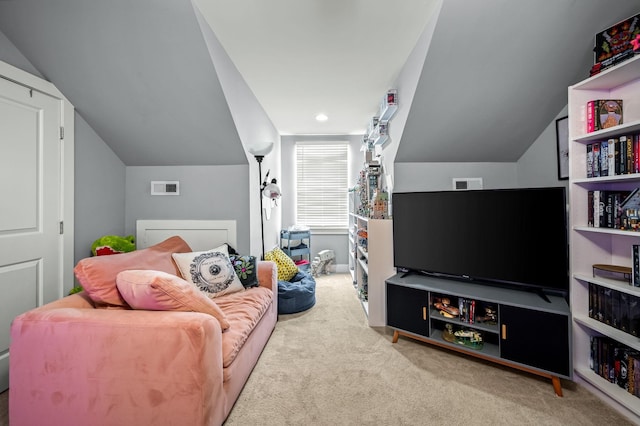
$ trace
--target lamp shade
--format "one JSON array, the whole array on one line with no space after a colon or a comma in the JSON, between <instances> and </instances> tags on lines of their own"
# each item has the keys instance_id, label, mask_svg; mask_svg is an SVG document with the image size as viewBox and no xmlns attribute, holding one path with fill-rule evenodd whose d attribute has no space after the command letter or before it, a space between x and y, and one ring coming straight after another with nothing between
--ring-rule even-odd
<instances>
[{"instance_id":1,"label":"lamp shade","mask_svg":"<svg viewBox=\"0 0 640 426\"><path fill-rule=\"evenodd\" d=\"M265 186L262 192L263 196L272 199L277 199L281 197L281 191L277 183L276 179L273 179L270 183Z\"/></svg>"},{"instance_id":2,"label":"lamp shade","mask_svg":"<svg viewBox=\"0 0 640 426\"><path fill-rule=\"evenodd\" d=\"M273 148L274 144L273 142L267 142L262 144L250 147L248 150L252 155L257 156L263 157L269 154Z\"/></svg>"}]
</instances>

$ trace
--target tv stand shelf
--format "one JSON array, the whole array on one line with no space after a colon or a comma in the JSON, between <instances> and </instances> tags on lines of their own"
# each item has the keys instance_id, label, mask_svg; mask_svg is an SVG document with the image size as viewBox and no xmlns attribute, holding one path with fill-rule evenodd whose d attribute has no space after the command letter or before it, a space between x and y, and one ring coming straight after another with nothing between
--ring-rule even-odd
<instances>
[{"instance_id":1,"label":"tv stand shelf","mask_svg":"<svg viewBox=\"0 0 640 426\"><path fill-rule=\"evenodd\" d=\"M524 290L486 285L466 281L415 274L398 274L386 280L387 325L394 330L393 344L402 336L411 338L551 379L555 394L562 396L560 378L572 380L570 332L571 317L569 305L563 296L546 295L549 301L545 301L539 294ZM481 333L482 339L481 348L469 347L458 342L445 340L448 327L453 331L464 330ZM433 305L444 298L449 299L450 305L458 308L462 315L447 318ZM481 322L486 307L496 313L495 321ZM476 315L469 315L473 322L460 320L473 302Z\"/></svg>"}]
</instances>

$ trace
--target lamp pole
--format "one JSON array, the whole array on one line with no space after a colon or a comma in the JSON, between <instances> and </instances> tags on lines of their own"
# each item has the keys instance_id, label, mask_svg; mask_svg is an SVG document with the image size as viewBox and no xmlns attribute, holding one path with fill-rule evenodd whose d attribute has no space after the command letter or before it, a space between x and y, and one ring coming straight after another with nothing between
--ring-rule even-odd
<instances>
[{"instance_id":1,"label":"lamp pole","mask_svg":"<svg viewBox=\"0 0 640 426\"><path fill-rule=\"evenodd\" d=\"M259 171L259 194L260 206L261 228L262 250L261 260L264 260L265 255L264 234L263 206L262 193L262 183L261 164L264 157L263 155L256 155L255 157L258 163Z\"/></svg>"}]
</instances>

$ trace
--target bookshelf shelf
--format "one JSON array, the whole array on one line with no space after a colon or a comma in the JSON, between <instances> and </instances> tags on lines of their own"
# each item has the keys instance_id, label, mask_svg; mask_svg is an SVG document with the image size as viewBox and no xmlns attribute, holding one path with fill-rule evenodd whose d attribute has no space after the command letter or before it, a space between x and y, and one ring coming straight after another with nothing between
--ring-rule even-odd
<instances>
[{"instance_id":1,"label":"bookshelf shelf","mask_svg":"<svg viewBox=\"0 0 640 426\"><path fill-rule=\"evenodd\" d=\"M631 267L631 245L640 244L640 232L588 226L589 191L629 191L640 186L640 173L635 173L601 177L587 178L587 146L594 142L640 133L640 56L637 56L568 88L569 144L569 187L571 259L571 304L573 320L573 364L576 380L598 396L610 403L619 411L634 421L640 423L640 398L630 394L619 386L604 379L593 370L593 342L598 340L612 342L614 346L626 347L630 350L640 350L640 341L637 337L590 317L590 290L591 284L628 294L630 298L639 297L640 289L622 281L593 276L592 265L597 264L609 264ZM596 99L623 99L624 124L586 134L586 116L585 111L587 102Z\"/></svg>"}]
</instances>

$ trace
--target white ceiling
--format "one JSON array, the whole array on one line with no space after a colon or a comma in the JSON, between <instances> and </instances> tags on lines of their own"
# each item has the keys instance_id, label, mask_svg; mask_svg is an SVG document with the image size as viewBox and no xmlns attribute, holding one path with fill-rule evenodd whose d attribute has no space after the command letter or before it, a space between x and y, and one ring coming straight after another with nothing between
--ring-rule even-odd
<instances>
[{"instance_id":1,"label":"white ceiling","mask_svg":"<svg viewBox=\"0 0 640 426\"><path fill-rule=\"evenodd\" d=\"M393 83L439 2L435 0L406 0L390 2L386 0L245 0L232 2L224 0L194 0L197 6L243 77L281 134L364 134L369 119L377 112L380 100ZM317 113L324 113L330 118L324 122L315 121Z\"/></svg>"}]
</instances>

